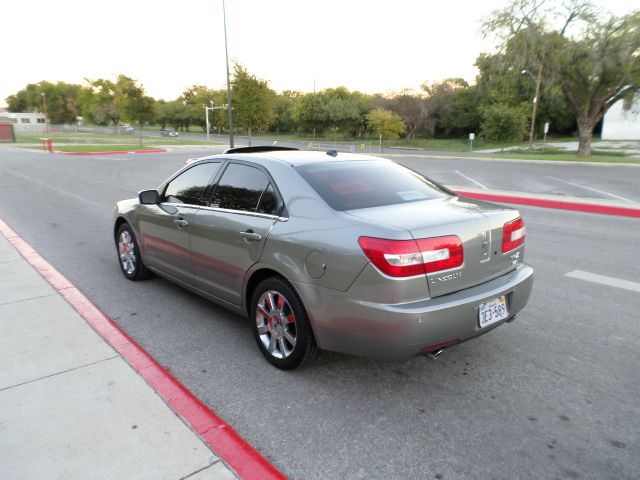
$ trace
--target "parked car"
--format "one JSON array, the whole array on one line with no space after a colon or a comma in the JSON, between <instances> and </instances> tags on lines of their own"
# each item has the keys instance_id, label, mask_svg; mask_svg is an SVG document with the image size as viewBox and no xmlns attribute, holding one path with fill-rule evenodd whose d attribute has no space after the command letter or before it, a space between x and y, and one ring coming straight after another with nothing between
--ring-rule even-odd
<instances>
[{"instance_id":1,"label":"parked car","mask_svg":"<svg viewBox=\"0 0 640 480\"><path fill-rule=\"evenodd\" d=\"M166 137L177 137L180 135L179 134L175 129L169 128L164 128L166 129L161 129L160 132L161 136Z\"/></svg>"},{"instance_id":2,"label":"parked car","mask_svg":"<svg viewBox=\"0 0 640 480\"><path fill-rule=\"evenodd\" d=\"M256 343L268 361L282 369L293 369L312 357L317 348L383 359L407 359L418 354L439 355L444 349L483 334L514 318L527 302L533 286L533 269L524 263L525 226L518 210L462 197L426 177L386 159L356 154L250 147L202 158L185 166L155 189L141 191L137 198L120 201L115 207L114 238L121 270L128 280L143 280L153 272L251 319Z\"/></svg>"},{"instance_id":3,"label":"parked car","mask_svg":"<svg viewBox=\"0 0 640 480\"><path fill-rule=\"evenodd\" d=\"M119 133L122 134L128 134L130 135L134 133L135 131L134 127L133 127L129 124L122 124L120 125L119 126Z\"/></svg>"}]
</instances>

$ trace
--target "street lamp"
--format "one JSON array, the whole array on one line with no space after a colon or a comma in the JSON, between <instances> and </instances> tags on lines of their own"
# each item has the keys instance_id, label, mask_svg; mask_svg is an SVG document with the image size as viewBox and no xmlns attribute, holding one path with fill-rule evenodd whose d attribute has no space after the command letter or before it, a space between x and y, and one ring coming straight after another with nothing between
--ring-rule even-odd
<instances>
[{"instance_id":1,"label":"street lamp","mask_svg":"<svg viewBox=\"0 0 640 480\"><path fill-rule=\"evenodd\" d=\"M535 78L536 82L535 92L533 100L532 112L530 129L529 140L529 144L528 149L532 150L536 115L538 99L539 95L542 76L542 67L540 66L538 70L538 74L536 78L529 70L525 69L520 73L524 74L527 73L533 78Z\"/></svg>"},{"instance_id":2,"label":"street lamp","mask_svg":"<svg viewBox=\"0 0 640 480\"><path fill-rule=\"evenodd\" d=\"M234 148L234 135L232 99L231 94L230 83L229 64L228 55L227 38L226 17L226 13L225 2L226 1L222 0L223 10L224 31L225 45L226 66L227 82L228 118L229 130L230 148Z\"/></svg>"},{"instance_id":3,"label":"street lamp","mask_svg":"<svg viewBox=\"0 0 640 480\"><path fill-rule=\"evenodd\" d=\"M215 103L211 100L208 102L212 105L209 107L203 105L204 110L205 108L206 124L206 128L207 134L206 138L208 142L210 138L210 132L209 111L223 109L227 108L227 104L219 107L214 107Z\"/></svg>"},{"instance_id":4,"label":"street lamp","mask_svg":"<svg viewBox=\"0 0 640 480\"><path fill-rule=\"evenodd\" d=\"M46 92L42 92L41 94L43 98L44 111L45 119L45 124L46 134L49 135L49 128L47 111L47 107Z\"/></svg>"}]
</instances>

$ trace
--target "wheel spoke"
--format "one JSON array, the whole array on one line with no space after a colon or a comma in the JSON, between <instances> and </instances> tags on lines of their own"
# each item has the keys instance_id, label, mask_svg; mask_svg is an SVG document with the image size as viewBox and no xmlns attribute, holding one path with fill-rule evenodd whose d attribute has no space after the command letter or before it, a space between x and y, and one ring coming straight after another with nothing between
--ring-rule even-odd
<instances>
[{"instance_id":1,"label":"wheel spoke","mask_svg":"<svg viewBox=\"0 0 640 480\"><path fill-rule=\"evenodd\" d=\"M272 355L276 349L276 339L273 337L271 337L267 349Z\"/></svg>"},{"instance_id":2,"label":"wheel spoke","mask_svg":"<svg viewBox=\"0 0 640 480\"><path fill-rule=\"evenodd\" d=\"M283 357L287 357L289 354L286 349L285 343L283 338L280 338L278 341L279 349Z\"/></svg>"},{"instance_id":3,"label":"wheel spoke","mask_svg":"<svg viewBox=\"0 0 640 480\"><path fill-rule=\"evenodd\" d=\"M296 342L296 337L291 334L292 333L287 330L284 333L284 338L288 341L292 348L292 349L295 348Z\"/></svg>"},{"instance_id":4,"label":"wheel spoke","mask_svg":"<svg viewBox=\"0 0 640 480\"><path fill-rule=\"evenodd\" d=\"M289 324L295 324L295 317L293 313L293 311L286 316L287 322Z\"/></svg>"},{"instance_id":5,"label":"wheel spoke","mask_svg":"<svg viewBox=\"0 0 640 480\"><path fill-rule=\"evenodd\" d=\"M282 311L285 303L285 299L283 295L279 294L278 296L277 307L280 311Z\"/></svg>"},{"instance_id":6,"label":"wheel spoke","mask_svg":"<svg viewBox=\"0 0 640 480\"><path fill-rule=\"evenodd\" d=\"M257 309L257 313L260 313L265 319L269 317L269 314L262 304L258 304Z\"/></svg>"},{"instance_id":7,"label":"wheel spoke","mask_svg":"<svg viewBox=\"0 0 640 480\"><path fill-rule=\"evenodd\" d=\"M258 325L257 330L258 330L258 334L261 335L267 334L269 330L267 325L265 324L261 324L263 325Z\"/></svg>"},{"instance_id":8,"label":"wheel spoke","mask_svg":"<svg viewBox=\"0 0 640 480\"><path fill-rule=\"evenodd\" d=\"M271 292L267 292L265 297L266 305L270 311L274 309L276 305L273 293Z\"/></svg>"}]
</instances>

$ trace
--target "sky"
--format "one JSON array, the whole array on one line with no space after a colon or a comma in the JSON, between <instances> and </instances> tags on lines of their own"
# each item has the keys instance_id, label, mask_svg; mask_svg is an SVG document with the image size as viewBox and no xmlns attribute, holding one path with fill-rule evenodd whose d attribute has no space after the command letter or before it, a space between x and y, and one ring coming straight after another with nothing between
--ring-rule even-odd
<instances>
[{"instance_id":1,"label":"sky","mask_svg":"<svg viewBox=\"0 0 640 480\"><path fill-rule=\"evenodd\" d=\"M226 12L229 60L238 62L258 77L269 81L274 91L295 90L307 92L340 86L368 93L388 93L407 88L417 89L425 82L460 76L473 84L477 71L473 64L479 53L494 51L496 39L482 39L480 32L482 20L506 4L506 0L384 0L328 0L309 2L302 0L226 0ZM138 80L150 96L167 100L174 100L191 84L205 85L213 89L225 88L226 80L222 0L111 0L104 2L81 0L4 1L0 13L0 37L6 42L0 61L0 107L6 105L5 98L32 83L45 80L83 84L85 79L114 78L121 73ZM620 16L631 11L633 2L626 0L594 1L594 3Z\"/></svg>"}]
</instances>

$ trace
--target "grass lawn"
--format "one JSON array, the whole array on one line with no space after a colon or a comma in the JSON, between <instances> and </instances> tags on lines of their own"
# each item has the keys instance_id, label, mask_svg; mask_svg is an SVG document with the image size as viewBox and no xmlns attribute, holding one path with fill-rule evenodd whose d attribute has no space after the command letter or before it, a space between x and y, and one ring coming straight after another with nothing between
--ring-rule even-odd
<instances>
[{"instance_id":1,"label":"grass lawn","mask_svg":"<svg viewBox=\"0 0 640 480\"><path fill-rule=\"evenodd\" d=\"M54 149L62 150L63 145L58 144L89 145L95 146L100 144L100 148L105 148L101 145L126 146L125 149L131 149L136 146L140 147L140 138L136 135L99 134L95 133L52 133L46 138L52 138ZM150 137L142 136L142 148L153 148L159 145L206 145L215 144L215 142L167 137ZM16 133L16 142L41 146L43 135L27 133Z\"/></svg>"},{"instance_id":2,"label":"grass lawn","mask_svg":"<svg viewBox=\"0 0 640 480\"><path fill-rule=\"evenodd\" d=\"M535 160L560 161L581 162L613 163L628 164L640 164L640 158L634 158L624 155L620 155L616 152L610 153L605 151L602 155L594 153L592 157L579 157L574 153L563 154L519 153L513 153L513 151L507 151L503 153L491 154L486 154L482 155L483 158L510 159Z\"/></svg>"},{"instance_id":3,"label":"grass lawn","mask_svg":"<svg viewBox=\"0 0 640 480\"><path fill-rule=\"evenodd\" d=\"M85 145L70 145L54 146L54 151L71 152L99 152L122 151L130 151L137 150L154 149L155 147L148 145L144 145L141 147L137 144L101 144L95 145L87 144Z\"/></svg>"}]
</instances>

